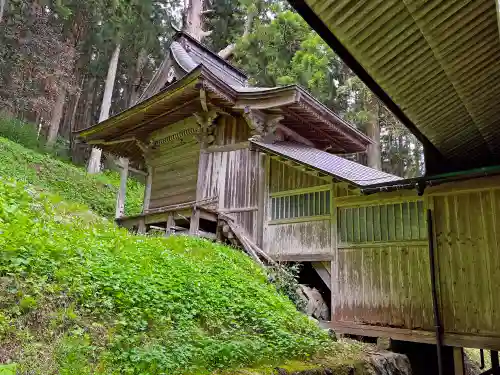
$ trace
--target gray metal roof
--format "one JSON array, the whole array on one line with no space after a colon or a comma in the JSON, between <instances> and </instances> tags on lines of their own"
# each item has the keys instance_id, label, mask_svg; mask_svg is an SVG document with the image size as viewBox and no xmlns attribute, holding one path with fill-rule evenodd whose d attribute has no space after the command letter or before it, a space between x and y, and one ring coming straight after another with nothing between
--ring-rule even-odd
<instances>
[{"instance_id":1,"label":"gray metal roof","mask_svg":"<svg viewBox=\"0 0 500 375\"><path fill-rule=\"evenodd\" d=\"M177 41L173 41L170 46L171 55L177 63L185 72L189 72L195 69L198 64L194 62L194 61L189 55L181 44Z\"/></svg>"},{"instance_id":2,"label":"gray metal roof","mask_svg":"<svg viewBox=\"0 0 500 375\"><path fill-rule=\"evenodd\" d=\"M292 142L279 142L271 144L251 140L251 143L264 151L279 155L283 157L308 166L332 176L340 180L345 181L359 187L364 187L376 184L401 180L402 178L357 163L312 147Z\"/></svg>"},{"instance_id":3,"label":"gray metal roof","mask_svg":"<svg viewBox=\"0 0 500 375\"><path fill-rule=\"evenodd\" d=\"M228 62L211 51L200 43L184 32L179 32L176 36L176 40L171 44L170 49L174 58L181 68L187 73L191 71L197 66L201 64L208 68L212 73L225 82L231 85L240 86L245 86L247 78L246 75Z\"/></svg>"},{"instance_id":4,"label":"gray metal roof","mask_svg":"<svg viewBox=\"0 0 500 375\"><path fill-rule=\"evenodd\" d=\"M383 98L385 94L393 101L405 116L398 116L408 125L404 118L410 119L415 128L411 129L417 136L420 132L455 169L470 168L500 163L500 47L498 14L494 0L443 0L439 1L371 0L360 1L346 0L289 0L306 19L366 83Z\"/></svg>"}]
</instances>

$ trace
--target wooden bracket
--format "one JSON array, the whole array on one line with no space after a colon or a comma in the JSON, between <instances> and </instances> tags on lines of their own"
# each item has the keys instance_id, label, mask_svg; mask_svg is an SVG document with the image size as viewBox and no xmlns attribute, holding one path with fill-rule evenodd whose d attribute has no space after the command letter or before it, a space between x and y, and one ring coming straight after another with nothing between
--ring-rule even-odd
<instances>
[{"instance_id":1,"label":"wooden bracket","mask_svg":"<svg viewBox=\"0 0 500 375\"><path fill-rule=\"evenodd\" d=\"M202 87L200 90L200 100L202 108L205 112L208 112L207 97L207 95L205 89Z\"/></svg>"},{"instance_id":2,"label":"wooden bracket","mask_svg":"<svg viewBox=\"0 0 500 375\"><path fill-rule=\"evenodd\" d=\"M203 148L215 141L215 137L213 134L216 127L215 120L220 114L216 111L207 111L209 112L195 113L194 112L194 116L197 122L201 129L199 136L197 137L199 142L204 144Z\"/></svg>"}]
</instances>

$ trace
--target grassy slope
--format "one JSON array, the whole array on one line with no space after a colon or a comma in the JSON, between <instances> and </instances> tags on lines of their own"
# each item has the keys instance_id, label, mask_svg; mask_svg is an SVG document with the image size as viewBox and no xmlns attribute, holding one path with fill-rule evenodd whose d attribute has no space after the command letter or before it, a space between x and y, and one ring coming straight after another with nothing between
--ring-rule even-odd
<instances>
[{"instance_id":1,"label":"grassy slope","mask_svg":"<svg viewBox=\"0 0 500 375\"><path fill-rule=\"evenodd\" d=\"M325 348L334 353L340 363L349 363L360 354L359 348L331 341L267 282L263 271L241 252L202 240L185 237L157 238L132 235L87 209L112 217L116 179L108 176L88 176L80 169L42 155L0 138L0 297L0 374L6 363L16 363L18 373L74 375L94 374L203 374L212 372L237 373L229 368L260 367L255 373L271 373L274 365L286 363L293 368L302 367L303 363L287 362L295 358L307 358ZM140 196L140 186L133 186L136 195Z\"/></svg>"},{"instance_id":2,"label":"grassy slope","mask_svg":"<svg viewBox=\"0 0 500 375\"><path fill-rule=\"evenodd\" d=\"M283 296L277 294L261 270L239 251L198 239L183 237L161 238L134 236L81 207L67 204L56 196L39 197L37 191L21 184L3 182L0 187L0 285L0 362L12 361L20 364L22 373L39 374L57 373L62 374L156 374L205 373L214 369L266 363L276 363L287 358L306 357L328 344L325 336Z\"/></svg>"},{"instance_id":3,"label":"grassy slope","mask_svg":"<svg viewBox=\"0 0 500 375\"><path fill-rule=\"evenodd\" d=\"M24 147L16 143L0 137L0 177L12 178L32 184L49 192L57 194L69 201L85 204L102 216L113 218L115 213L115 202L117 189L119 185L119 177L117 173L108 172L91 176L86 174L84 169L78 167ZM126 214L140 213L144 186L130 178L127 187Z\"/></svg>"}]
</instances>

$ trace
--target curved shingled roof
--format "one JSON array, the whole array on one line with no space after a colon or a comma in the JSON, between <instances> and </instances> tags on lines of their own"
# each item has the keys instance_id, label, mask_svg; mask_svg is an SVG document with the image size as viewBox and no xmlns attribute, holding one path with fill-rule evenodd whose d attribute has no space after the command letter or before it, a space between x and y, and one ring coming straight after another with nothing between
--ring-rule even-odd
<instances>
[{"instance_id":1,"label":"curved shingled roof","mask_svg":"<svg viewBox=\"0 0 500 375\"><path fill-rule=\"evenodd\" d=\"M495 0L437 0L433 1L377 0L289 0L292 4L347 63L388 105L424 143L428 140L454 169L463 169L500 163L500 38Z\"/></svg>"}]
</instances>

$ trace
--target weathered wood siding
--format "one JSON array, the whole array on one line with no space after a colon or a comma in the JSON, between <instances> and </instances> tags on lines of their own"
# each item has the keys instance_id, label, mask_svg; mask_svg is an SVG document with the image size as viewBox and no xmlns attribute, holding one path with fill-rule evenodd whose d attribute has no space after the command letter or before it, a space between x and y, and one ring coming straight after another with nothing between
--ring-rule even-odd
<instances>
[{"instance_id":1,"label":"weathered wood siding","mask_svg":"<svg viewBox=\"0 0 500 375\"><path fill-rule=\"evenodd\" d=\"M266 198L266 214L264 228L264 238L263 249L272 256L285 260L289 257L291 259L299 255L309 254L313 257L324 254L326 258L333 254L335 238L332 242L332 221L333 213L331 209L332 189L332 184L324 179L304 172L275 159L271 159L269 163L268 177L269 185L269 194ZM320 205L318 198L326 192L330 195L326 201L324 194ZM276 214L277 209L280 213Z\"/></svg>"},{"instance_id":2,"label":"weathered wood siding","mask_svg":"<svg viewBox=\"0 0 500 375\"><path fill-rule=\"evenodd\" d=\"M385 327L388 331L395 328L434 331L428 242L425 230L427 225L426 210L431 209L433 215L438 297L445 344L500 349L500 303L495 292L500 283L500 177L486 177L467 181L453 182L427 188L423 197L418 197L415 191L409 190L355 197L344 194L334 200L337 210L338 245L332 263L332 322L354 329L363 325ZM383 222L387 229L385 236L381 231Z\"/></svg>"},{"instance_id":3,"label":"weathered wood siding","mask_svg":"<svg viewBox=\"0 0 500 375\"><path fill-rule=\"evenodd\" d=\"M429 270L428 245L427 237L424 200L414 192L383 193L367 196L356 196L342 185L335 188L337 196L334 200L336 211L337 248L332 265L332 318L335 322L355 324L364 324L412 329L433 329L433 316Z\"/></svg>"},{"instance_id":4,"label":"weathered wood siding","mask_svg":"<svg viewBox=\"0 0 500 375\"><path fill-rule=\"evenodd\" d=\"M484 178L462 183L448 184L448 191L434 191L433 200L437 260L439 269L440 294L443 323L446 332L500 336L500 301L497 294L500 281L500 178Z\"/></svg>"},{"instance_id":5,"label":"weathered wood siding","mask_svg":"<svg viewBox=\"0 0 500 375\"><path fill-rule=\"evenodd\" d=\"M256 209L258 202L259 170L259 152L251 151L247 146L245 148L225 151L215 152L208 152L206 175L203 191L203 198L218 196L218 209L224 211L234 218L236 223L242 227L257 242L259 230L257 217L258 213ZM225 116L218 117L216 128L214 132L215 140L211 147L230 146L235 146L247 141L250 136L250 130L245 120L240 117ZM231 212L240 209L248 209L248 211L240 212Z\"/></svg>"},{"instance_id":6,"label":"weathered wood siding","mask_svg":"<svg viewBox=\"0 0 500 375\"><path fill-rule=\"evenodd\" d=\"M297 189L306 188L327 184L324 179L308 174L275 159L271 159L270 163L269 192L274 193Z\"/></svg>"},{"instance_id":7,"label":"weathered wood siding","mask_svg":"<svg viewBox=\"0 0 500 375\"><path fill-rule=\"evenodd\" d=\"M433 329L433 314L431 298L431 287L429 273L428 246L398 246L398 244L385 244L381 246L375 245L363 247L351 247L338 249L337 266L332 268L334 273L332 280L333 285L332 296L332 320L340 322L358 323L415 329Z\"/></svg>"},{"instance_id":8,"label":"weathered wood siding","mask_svg":"<svg viewBox=\"0 0 500 375\"><path fill-rule=\"evenodd\" d=\"M149 208L157 208L180 203L192 201L196 200L196 194L198 167L200 149L200 145L196 138L199 127L194 118L191 118L172 125L153 134L151 139L154 143L154 147L148 159L148 163L152 168L152 173L151 194Z\"/></svg>"},{"instance_id":9,"label":"weathered wood siding","mask_svg":"<svg viewBox=\"0 0 500 375\"><path fill-rule=\"evenodd\" d=\"M331 238L331 220L320 220L318 221L311 221L273 225L269 225L266 231L264 245L264 250L269 254L278 258L285 259L287 255L310 254L330 254L333 252Z\"/></svg>"}]
</instances>

